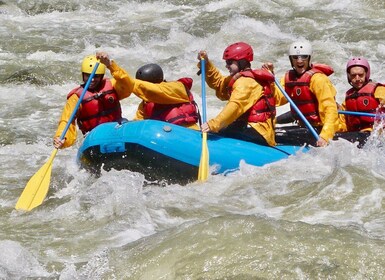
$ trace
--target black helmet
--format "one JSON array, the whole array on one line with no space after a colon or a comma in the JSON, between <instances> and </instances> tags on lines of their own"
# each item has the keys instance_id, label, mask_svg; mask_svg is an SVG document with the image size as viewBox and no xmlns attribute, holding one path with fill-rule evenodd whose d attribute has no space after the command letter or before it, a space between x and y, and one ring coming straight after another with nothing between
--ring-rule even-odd
<instances>
[{"instance_id":1,"label":"black helmet","mask_svg":"<svg viewBox=\"0 0 385 280\"><path fill-rule=\"evenodd\" d=\"M142 66L137 70L136 75L136 79L147 81L153 83L160 83L164 80L163 77L163 71L161 67L159 65L155 64L147 64L143 66Z\"/></svg>"}]
</instances>

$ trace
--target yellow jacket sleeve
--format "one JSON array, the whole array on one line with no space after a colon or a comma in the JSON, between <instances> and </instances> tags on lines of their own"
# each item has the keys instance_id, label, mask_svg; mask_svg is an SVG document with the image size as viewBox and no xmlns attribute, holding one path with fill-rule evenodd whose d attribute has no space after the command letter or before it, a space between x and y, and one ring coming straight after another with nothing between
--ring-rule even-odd
<instances>
[{"instance_id":1,"label":"yellow jacket sleeve","mask_svg":"<svg viewBox=\"0 0 385 280\"><path fill-rule=\"evenodd\" d=\"M344 114L338 114L339 123L338 130L337 128L336 132L345 132L347 131L346 118ZM345 100L342 104L338 104L337 102L337 109L340 110L346 110L345 104Z\"/></svg>"},{"instance_id":2,"label":"yellow jacket sleeve","mask_svg":"<svg viewBox=\"0 0 385 280\"><path fill-rule=\"evenodd\" d=\"M231 76L223 76L210 60L209 59L206 63L206 82L209 87L215 90L217 98L221 100L229 100L230 96L230 94L227 87L229 83L232 78ZM200 68L200 63L198 63L198 68Z\"/></svg>"},{"instance_id":3,"label":"yellow jacket sleeve","mask_svg":"<svg viewBox=\"0 0 385 280\"><path fill-rule=\"evenodd\" d=\"M129 74L112 60L109 69L113 78L111 81L112 85L116 91L119 99L120 100L130 96L131 95L134 83L134 79L128 75Z\"/></svg>"},{"instance_id":4,"label":"yellow jacket sleeve","mask_svg":"<svg viewBox=\"0 0 385 280\"><path fill-rule=\"evenodd\" d=\"M321 131L320 136L327 141L333 138L335 133L339 126L339 121L338 117L337 104L335 98L336 94L336 90L326 75L321 73L317 73L312 76L310 83L310 88L311 92L315 95L318 101L318 108L321 121L323 126Z\"/></svg>"},{"instance_id":5,"label":"yellow jacket sleeve","mask_svg":"<svg viewBox=\"0 0 385 280\"><path fill-rule=\"evenodd\" d=\"M274 82L274 94L276 102L276 107L284 105L288 103L288 101L277 85L276 86ZM283 76L280 80L280 84L283 90L284 88L285 90L285 79Z\"/></svg>"},{"instance_id":6,"label":"yellow jacket sleeve","mask_svg":"<svg viewBox=\"0 0 385 280\"><path fill-rule=\"evenodd\" d=\"M79 99L77 95L73 94L67 101L63 110L61 117L59 121L58 127L54 137L60 137L64 130L73 111ZM77 128L75 123L76 117L75 117L73 121L70 125L64 137L65 141L63 146L62 147L62 148L66 148L72 146L75 142L77 138ZM81 110L81 106L80 104L79 110Z\"/></svg>"},{"instance_id":7,"label":"yellow jacket sleeve","mask_svg":"<svg viewBox=\"0 0 385 280\"><path fill-rule=\"evenodd\" d=\"M114 87L117 91L120 99L127 97L132 93L133 93L141 99L147 102L152 102L160 104L175 104L189 102L189 97L186 91L185 87L182 82L177 81L167 82L163 82L158 84L152 83L145 81L139 80L132 77L123 69L113 61L112 62L110 68L111 73L114 78Z\"/></svg>"},{"instance_id":8,"label":"yellow jacket sleeve","mask_svg":"<svg viewBox=\"0 0 385 280\"><path fill-rule=\"evenodd\" d=\"M255 80L251 78L239 77L235 82L233 86L233 90L231 94L230 98L225 106L219 114L213 119L208 122L209 126L212 131L216 132L232 123L242 115L255 104L257 100L261 98L263 92L262 86L255 81Z\"/></svg>"},{"instance_id":9,"label":"yellow jacket sleeve","mask_svg":"<svg viewBox=\"0 0 385 280\"><path fill-rule=\"evenodd\" d=\"M135 84L133 89L133 93L137 96L144 101L149 102L153 102L159 104L175 104L188 102L190 101L185 87L182 82L177 81L163 82L157 84L139 80L135 79Z\"/></svg>"},{"instance_id":10,"label":"yellow jacket sleeve","mask_svg":"<svg viewBox=\"0 0 385 280\"><path fill-rule=\"evenodd\" d=\"M379 99L380 101L380 102L385 100L385 86L378 86L376 89L374 94L375 98Z\"/></svg>"}]
</instances>

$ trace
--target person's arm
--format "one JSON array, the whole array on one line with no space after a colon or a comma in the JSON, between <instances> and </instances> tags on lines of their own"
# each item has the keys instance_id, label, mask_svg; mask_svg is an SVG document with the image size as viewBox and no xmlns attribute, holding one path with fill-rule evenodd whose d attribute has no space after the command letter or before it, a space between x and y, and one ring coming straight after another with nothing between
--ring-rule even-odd
<instances>
[{"instance_id":1,"label":"person's arm","mask_svg":"<svg viewBox=\"0 0 385 280\"><path fill-rule=\"evenodd\" d=\"M190 101L185 87L183 83L178 81L162 82L158 84L140 80L135 79L135 84L133 89L133 93L137 96L144 101L149 102L153 102L159 104L174 104L185 103Z\"/></svg>"},{"instance_id":2,"label":"person's arm","mask_svg":"<svg viewBox=\"0 0 385 280\"><path fill-rule=\"evenodd\" d=\"M274 85L272 86L272 90L275 98L276 106L276 107L284 105L288 103L288 101L285 96L281 91L278 86L277 86L274 81ZM282 77L280 81L279 82L283 90L284 88L285 90L285 77Z\"/></svg>"},{"instance_id":3,"label":"person's arm","mask_svg":"<svg viewBox=\"0 0 385 280\"><path fill-rule=\"evenodd\" d=\"M336 131L341 132L345 132L347 131L346 116L343 114L339 114L338 119L339 117L339 123L338 130ZM338 104L337 102L337 109L342 111L346 110L345 100L342 104Z\"/></svg>"},{"instance_id":4,"label":"person's arm","mask_svg":"<svg viewBox=\"0 0 385 280\"><path fill-rule=\"evenodd\" d=\"M218 68L216 68L210 61L207 63L206 72L206 82L209 87L215 90L217 98L221 100L229 100L230 96L229 90L228 89L228 85L232 78L231 76L226 76L222 75Z\"/></svg>"},{"instance_id":5,"label":"person's arm","mask_svg":"<svg viewBox=\"0 0 385 280\"><path fill-rule=\"evenodd\" d=\"M67 101L65 105L60 119L59 122L57 130L54 136L54 144L55 148L66 148L72 146L75 142L77 138L77 130L75 122L76 118L75 117L73 121L70 125L64 137L64 143L63 141L59 141L60 137L64 130L73 111L78 101L79 100L77 95L73 94ZM80 104L79 110L81 110L81 106Z\"/></svg>"},{"instance_id":6,"label":"person's arm","mask_svg":"<svg viewBox=\"0 0 385 280\"><path fill-rule=\"evenodd\" d=\"M130 76L128 74L125 70L115 63L115 61L111 60L109 56L106 52L100 51L96 53L96 58L108 68L113 78L111 81L112 85L116 91L118 96L119 100L129 97L131 95L134 84L134 79Z\"/></svg>"},{"instance_id":7,"label":"person's arm","mask_svg":"<svg viewBox=\"0 0 385 280\"><path fill-rule=\"evenodd\" d=\"M326 142L330 140L334 137L335 132L338 128L338 115L337 104L335 98L336 94L336 90L326 75L319 73L317 73L312 76L310 83L310 89L316 97L318 101L318 105L319 113L321 120L323 124L323 127L319 136L323 138Z\"/></svg>"},{"instance_id":8,"label":"person's arm","mask_svg":"<svg viewBox=\"0 0 385 280\"><path fill-rule=\"evenodd\" d=\"M246 78L242 77L237 80L234 84L234 88L230 98L226 105L218 115L214 118L207 122L210 129L210 131L217 132L231 124L255 104L256 101L260 99L263 93L263 87L254 80L250 78Z\"/></svg>"},{"instance_id":9,"label":"person's arm","mask_svg":"<svg viewBox=\"0 0 385 280\"><path fill-rule=\"evenodd\" d=\"M377 87L374 94L374 97L380 100L380 101L383 105L385 102L385 86L381 86L381 85Z\"/></svg>"},{"instance_id":10,"label":"person's arm","mask_svg":"<svg viewBox=\"0 0 385 280\"><path fill-rule=\"evenodd\" d=\"M111 79L112 84L117 93L119 100L129 97L133 91L133 89L135 85L135 79L130 76L124 69L119 66L116 62L112 60L107 68L109 69L113 78L114 79Z\"/></svg>"},{"instance_id":11,"label":"person's arm","mask_svg":"<svg viewBox=\"0 0 385 280\"><path fill-rule=\"evenodd\" d=\"M227 87L229 83L232 78L232 76L226 76L222 75L218 69L215 66L209 59L206 51L200 51L198 54L198 58L199 62L197 66L200 70L201 66L201 62L200 60L202 56L204 57L206 64L206 75L205 79L208 86L216 91L216 96L221 100L227 100L230 98L230 94Z\"/></svg>"}]
</instances>

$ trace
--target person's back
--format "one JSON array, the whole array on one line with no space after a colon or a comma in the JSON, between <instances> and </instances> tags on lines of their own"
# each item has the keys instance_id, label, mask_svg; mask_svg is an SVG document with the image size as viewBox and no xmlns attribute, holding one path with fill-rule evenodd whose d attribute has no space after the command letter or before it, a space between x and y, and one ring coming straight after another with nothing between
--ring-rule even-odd
<instances>
[{"instance_id":1,"label":"person's back","mask_svg":"<svg viewBox=\"0 0 385 280\"><path fill-rule=\"evenodd\" d=\"M136 120L149 119L160 120L194 129L199 129L197 125L199 118L196 104L193 95L191 91L193 80L190 78L185 77L178 80L169 82L165 81L162 68L156 64L152 63L141 66L137 71L135 77L136 79L133 91L137 96L143 100L139 105L135 118Z\"/></svg>"}]
</instances>

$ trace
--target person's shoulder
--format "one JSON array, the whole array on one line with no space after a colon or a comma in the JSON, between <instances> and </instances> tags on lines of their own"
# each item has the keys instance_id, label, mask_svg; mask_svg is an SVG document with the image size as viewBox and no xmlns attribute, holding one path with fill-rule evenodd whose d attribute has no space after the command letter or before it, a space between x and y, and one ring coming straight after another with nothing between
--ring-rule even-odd
<instances>
[{"instance_id":1,"label":"person's shoulder","mask_svg":"<svg viewBox=\"0 0 385 280\"><path fill-rule=\"evenodd\" d=\"M236 79L235 83L240 84L238 85L243 85L258 84L258 83L255 78L248 76L240 76L240 77Z\"/></svg>"},{"instance_id":2,"label":"person's shoulder","mask_svg":"<svg viewBox=\"0 0 385 280\"><path fill-rule=\"evenodd\" d=\"M317 72L319 71L315 72L312 76L312 79L322 81L322 82L326 81L330 81L329 77L324 73L322 72Z\"/></svg>"}]
</instances>

